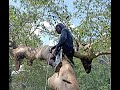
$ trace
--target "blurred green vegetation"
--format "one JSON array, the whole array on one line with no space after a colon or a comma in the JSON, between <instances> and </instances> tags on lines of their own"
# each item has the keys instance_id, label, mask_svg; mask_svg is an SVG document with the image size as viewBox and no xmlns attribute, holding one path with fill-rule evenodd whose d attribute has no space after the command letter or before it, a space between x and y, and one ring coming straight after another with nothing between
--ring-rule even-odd
<instances>
[{"instance_id":1,"label":"blurred green vegetation","mask_svg":"<svg viewBox=\"0 0 120 90\"><path fill-rule=\"evenodd\" d=\"M24 63L23 63L25 71L21 71L19 74L13 75L10 77L12 80L10 87L10 90L45 90L45 86L46 88L46 90L50 90L46 83L46 73L47 75L47 79L48 78L54 73L53 68L50 66L47 68L47 64L44 62L39 61L41 60L35 60L33 65L31 69L29 66L28 67L25 60ZM111 86L110 85L110 67L106 64L104 62L102 63L99 62L99 60L95 59L92 64L92 69L90 74L88 74L85 72L81 62L79 59L74 58L75 63L76 67L74 69L77 76L78 82L79 80L80 89L83 90L110 90ZM47 69L48 69L48 75L47 73ZM11 69L13 70L16 68Z\"/></svg>"},{"instance_id":2,"label":"blurred green vegetation","mask_svg":"<svg viewBox=\"0 0 120 90\"><path fill-rule=\"evenodd\" d=\"M66 24L66 25L70 30L73 34L76 39L82 43L93 43L93 51L95 52L106 51L110 50L111 46L111 0L73 0L73 2L74 12L70 12L67 5L64 0L9 0L14 2L16 4L9 5L9 40L14 41L16 41L17 45L21 44L25 44L31 47L37 47L43 44L42 40L41 39L41 35L50 35L51 38L57 40L57 36L58 36L55 32L51 30L51 31L42 23L46 21L51 25L49 26L54 27L57 22L61 21L61 22ZM94 59L92 63L92 69L90 74L86 74L80 60L74 57L74 61L76 66L74 69L78 79L80 85L80 89L83 90L111 90L111 56L109 55L104 55ZM46 78L47 68L46 70L47 65L46 62L39 60L35 60L32 67L27 66L26 61L24 58L23 63L25 71L21 71L20 73L15 75L11 75L12 71L15 70L14 63L13 57L12 56L10 52L9 57L9 89L12 90L45 90L46 86L46 90L50 90L48 86L46 84ZM78 26L72 27L71 28L73 18L76 18L80 22ZM52 67L48 67L48 77L49 77L54 73ZM33 33L38 30L38 34ZM9 51L11 52L12 49L10 47ZM65 18L68 17L67 19Z\"/></svg>"}]
</instances>

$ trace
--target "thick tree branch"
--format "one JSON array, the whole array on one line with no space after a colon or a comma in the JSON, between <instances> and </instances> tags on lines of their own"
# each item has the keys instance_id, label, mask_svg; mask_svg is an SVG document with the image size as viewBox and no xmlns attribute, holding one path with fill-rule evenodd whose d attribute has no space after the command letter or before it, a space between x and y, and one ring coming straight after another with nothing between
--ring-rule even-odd
<instances>
[{"instance_id":1,"label":"thick tree branch","mask_svg":"<svg viewBox=\"0 0 120 90\"><path fill-rule=\"evenodd\" d=\"M22 54L20 55L24 55L24 54L28 56L25 58L29 58L29 60L28 60L31 66L31 64L32 64L30 60L38 58L37 59L49 60L48 59L49 52L47 51L52 47L48 46L37 48L32 49L32 48L25 45L24 47L22 44L22 48L20 44L18 47L18 49L15 48L17 48L16 45L17 44L15 44L10 45L14 48L12 49L16 49L14 51L14 54L18 55L17 52L18 54L18 52ZM86 73L90 73L91 69L92 60L97 57L101 55L112 54L109 52L102 52L95 54L94 54L90 45L88 44L84 46L84 50L85 49L82 53L82 51L78 52L80 51L75 51L74 56L75 57L80 59L83 65L86 72ZM21 47L23 51L30 53L30 54L25 53L21 51ZM44 56L40 57L39 56L43 55ZM17 67L17 71L18 69L20 67ZM32 51L27 50L30 49ZM26 49L27 47L28 49ZM16 55L12 55L14 56ZM42 50L44 51L41 51ZM43 53L40 53L41 52ZM84 52L86 53L83 53ZM39 54L41 55L38 55Z\"/></svg>"},{"instance_id":2,"label":"thick tree branch","mask_svg":"<svg viewBox=\"0 0 120 90\"><path fill-rule=\"evenodd\" d=\"M75 51L74 56L74 57L82 59L80 58L88 58L88 56L83 54L81 54L77 51Z\"/></svg>"},{"instance_id":3,"label":"thick tree branch","mask_svg":"<svg viewBox=\"0 0 120 90\"><path fill-rule=\"evenodd\" d=\"M81 44L78 40L74 38L74 39L76 42L76 48L77 48L74 54L74 57L81 59L87 59L91 61L92 60L95 58L96 58L101 55L107 55L112 53L110 51L106 52L102 52L94 53L94 52L92 48L92 44L94 43L88 44Z\"/></svg>"},{"instance_id":4,"label":"thick tree branch","mask_svg":"<svg viewBox=\"0 0 120 90\"><path fill-rule=\"evenodd\" d=\"M99 52L94 55L96 55L95 59L96 58L101 55L107 55L112 53L110 52Z\"/></svg>"},{"instance_id":5,"label":"thick tree branch","mask_svg":"<svg viewBox=\"0 0 120 90\"><path fill-rule=\"evenodd\" d=\"M96 58L101 55L108 55L112 53L110 52L101 52L94 54L95 53L84 54L80 54L80 52L76 51L75 50L74 57L82 59L85 58L83 59L94 60L92 59Z\"/></svg>"}]
</instances>

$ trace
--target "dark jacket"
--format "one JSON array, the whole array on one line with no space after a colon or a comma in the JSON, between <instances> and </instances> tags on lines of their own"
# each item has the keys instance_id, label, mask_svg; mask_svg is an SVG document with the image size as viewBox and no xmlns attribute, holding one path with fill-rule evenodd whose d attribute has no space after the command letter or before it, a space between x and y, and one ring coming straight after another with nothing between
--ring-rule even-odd
<instances>
[{"instance_id":1,"label":"dark jacket","mask_svg":"<svg viewBox=\"0 0 120 90\"><path fill-rule=\"evenodd\" d=\"M61 34L58 44L56 46L56 50L59 50L60 46L63 50L63 53L68 54L72 52L73 52L73 37L69 30L62 24L60 23L58 24L57 25L61 27L62 31L61 29Z\"/></svg>"}]
</instances>

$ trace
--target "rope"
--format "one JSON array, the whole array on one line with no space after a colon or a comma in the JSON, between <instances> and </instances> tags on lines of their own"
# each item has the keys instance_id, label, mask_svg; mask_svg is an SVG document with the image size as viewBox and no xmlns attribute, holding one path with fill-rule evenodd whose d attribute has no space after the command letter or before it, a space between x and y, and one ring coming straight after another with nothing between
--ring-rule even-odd
<instances>
[{"instance_id":1,"label":"rope","mask_svg":"<svg viewBox=\"0 0 120 90\"><path fill-rule=\"evenodd\" d=\"M45 90L46 90L47 86L47 82L48 78L47 80L48 74L48 70L50 57L50 54L48 55L49 57L47 64L46 72L46 76L45 80L46 78Z\"/></svg>"}]
</instances>

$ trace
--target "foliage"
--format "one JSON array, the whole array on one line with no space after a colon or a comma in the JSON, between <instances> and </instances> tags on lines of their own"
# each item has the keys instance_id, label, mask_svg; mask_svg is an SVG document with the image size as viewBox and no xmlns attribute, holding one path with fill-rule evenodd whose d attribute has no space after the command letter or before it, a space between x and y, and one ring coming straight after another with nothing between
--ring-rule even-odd
<instances>
[{"instance_id":1,"label":"foliage","mask_svg":"<svg viewBox=\"0 0 120 90\"><path fill-rule=\"evenodd\" d=\"M94 51L98 51L105 50L103 51L109 50L111 43L111 27L110 29L111 21L111 10L110 12L111 5L111 1L109 0L84 0L86 1L80 0L75 0L74 3L76 9L77 9L74 15L76 17L79 19L80 19L81 22L79 26L75 28L75 32L72 33L75 33L76 40L77 38L80 42L87 43L93 43L93 47Z\"/></svg>"},{"instance_id":2,"label":"foliage","mask_svg":"<svg viewBox=\"0 0 120 90\"><path fill-rule=\"evenodd\" d=\"M100 89L105 90L110 90L110 70L109 66L108 66L104 63L100 63L99 60L97 60L93 61L92 70L90 74L86 74L83 67L81 61L75 58L74 59L76 67L74 69L77 76L77 80L78 79L81 90L102 90ZM38 61L40 60L35 60L33 65L31 69L30 67L26 65L26 62L24 62L25 67L25 71L21 72L17 75L13 75L12 78L12 83L11 90L45 90L46 83L46 79L47 69L46 70L47 64L43 62ZM54 72L53 73L53 68L50 66L48 69L48 76L47 78L51 76ZM49 90L49 88L47 85L47 90Z\"/></svg>"},{"instance_id":3,"label":"foliage","mask_svg":"<svg viewBox=\"0 0 120 90\"><path fill-rule=\"evenodd\" d=\"M99 58L98 60L93 61L91 73L90 74L86 74L83 67L81 62L78 60L74 61L76 62L76 66L75 70L76 74L77 75L81 90L110 90L110 73L109 75L110 71L109 66L106 66L106 64L102 64L99 62Z\"/></svg>"},{"instance_id":4,"label":"foliage","mask_svg":"<svg viewBox=\"0 0 120 90\"><path fill-rule=\"evenodd\" d=\"M21 44L27 44L28 46L35 47L42 45L41 36L42 35L50 35L50 36L55 38L56 41L58 35L54 32L53 28L51 28L53 30L49 30L50 28L47 28L43 23L45 20L49 23L51 27L54 27L58 22L61 22L65 24L71 31L76 39L80 41L82 43L93 43L92 47L93 45L94 52L103 51L108 51L111 47L111 26L110 28L111 22L111 1L109 0L74 0L73 3L75 12L70 12L67 5L64 0L11 0L14 2L19 4L18 6L12 5L9 6L9 39L13 41L14 39L18 45ZM111 57L109 56L102 56L93 60L92 66L92 70L90 74L86 74L82 65L81 61L75 58L74 59L76 67L74 70L75 70L80 86L81 90L110 90L111 88L111 80L110 74L111 72L111 67L109 63L111 62ZM17 75L10 76L10 80L12 80L10 83L10 89L13 90L45 90L45 86L46 82L45 80L46 72L46 68L47 64L44 62L39 61L41 60L35 60L34 64L33 64L32 68L29 68L26 63L25 59L23 63L25 66L25 71L21 72ZM14 70L13 66L14 62L12 55L10 53L9 58L9 63L10 71ZM72 18L76 18L80 21L79 25L74 28L71 27L72 23ZM50 66L48 76L49 77L53 74L53 70ZM38 34L33 33L38 30ZM48 86L47 85L47 90L49 90ZM103 63L101 65L101 59Z\"/></svg>"},{"instance_id":5,"label":"foliage","mask_svg":"<svg viewBox=\"0 0 120 90\"><path fill-rule=\"evenodd\" d=\"M45 86L47 86L47 88L49 88L48 87L45 81L46 77L46 68L47 70L46 66L47 67L46 63L40 62L39 60L35 60L33 65L32 68L28 67L26 64L26 62L24 62L25 68L24 66L25 71L21 71L18 75L12 75L12 83L11 90L17 89L18 90L24 90L22 89L27 90L45 90ZM52 67L48 68L48 73L49 71L48 75L49 77L52 73L53 71L54 70L50 68ZM46 89L48 90L50 89L48 89Z\"/></svg>"}]
</instances>

